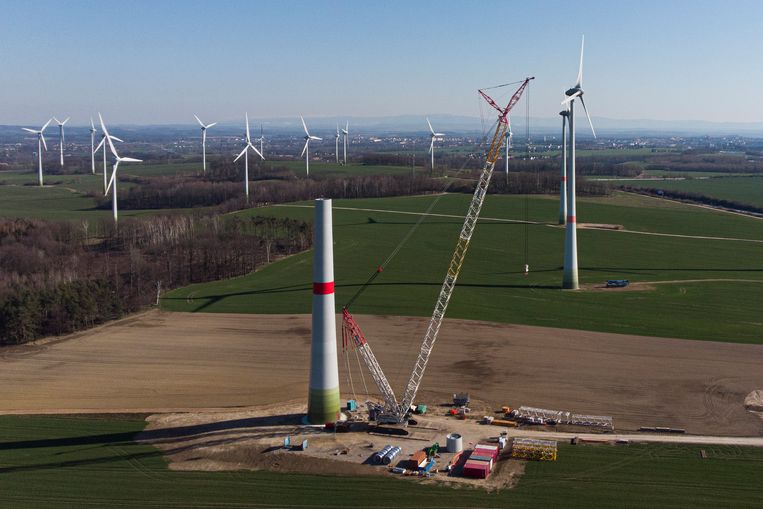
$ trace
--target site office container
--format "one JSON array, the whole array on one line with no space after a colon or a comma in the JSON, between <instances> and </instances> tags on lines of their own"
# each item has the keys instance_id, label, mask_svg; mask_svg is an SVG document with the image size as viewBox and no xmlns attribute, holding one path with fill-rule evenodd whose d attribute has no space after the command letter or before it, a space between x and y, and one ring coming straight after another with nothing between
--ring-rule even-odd
<instances>
[{"instance_id":1,"label":"site office container","mask_svg":"<svg viewBox=\"0 0 763 509\"><path fill-rule=\"evenodd\" d=\"M479 461L467 460L463 467L462 471L462 475L466 477L479 478L483 479L487 478L490 472L490 466L487 462Z\"/></svg>"},{"instance_id":2,"label":"site office container","mask_svg":"<svg viewBox=\"0 0 763 509\"><path fill-rule=\"evenodd\" d=\"M492 464L494 460L491 456L472 453L469 458L469 460L482 461L489 462L492 469Z\"/></svg>"},{"instance_id":3,"label":"site office container","mask_svg":"<svg viewBox=\"0 0 763 509\"><path fill-rule=\"evenodd\" d=\"M494 460L497 459L500 453L500 449L498 445L484 444L477 444L474 449L474 452L480 455L490 455Z\"/></svg>"},{"instance_id":4,"label":"site office container","mask_svg":"<svg viewBox=\"0 0 763 509\"><path fill-rule=\"evenodd\" d=\"M428 458L426 452L422 450L414 452L411 456L410 461L411 469L415 470L416 469L420 468L426 464Z\"/></svg>"}]
</instances>

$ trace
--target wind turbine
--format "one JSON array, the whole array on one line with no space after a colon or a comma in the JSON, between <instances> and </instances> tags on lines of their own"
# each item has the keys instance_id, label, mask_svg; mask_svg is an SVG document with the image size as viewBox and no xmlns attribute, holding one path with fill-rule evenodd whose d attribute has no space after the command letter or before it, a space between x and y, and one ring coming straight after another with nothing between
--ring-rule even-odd
<instances>
[{"instance_id":1,"label":"wind turbine","mask_svg":"<svg viewBox=\"0 0 763 509\"><path fill-rule=\"evenodd\" d=\"M90 132L91 136L91 170L94 175L95 173L95 134L97 130L94 125L93 118L90 118L91 124Z\"/></svg>"},{"instance_id":2,"label":"wind turbine","mask_svg":"<svg viewBox=\"0 0 763 509\"><path fill-rule=\"evenodd\" d=\"M558 224L561 225L566 225L568 208L567 201L567 172L568 158L567 135L566 131L569 114L569 108L566 108L559 113L562 118L562 148L561 169L560 192L560 206Z\"/></svg>"},{"instance_id":3,"label":"wind turbine","mask_svg":"<svg viewBox=\"0 0 763 509\"><path fill-rule=\"evenodd\" d=\"M63 168L64 164L63 145L65 141L64 130L64 125L71 119L68 117L63 121L59 121L56 117L52 117L57 123L59 127L59 132L60 138L59 136L60 159L60 164Z\"/></svg>"},{"instance_id":4,"label":"wind turbine","mask_svg":"<svg viewBox=\"0 0 763 509\"><path fill-rule=\"evenodd\" d=\"M246 145L234 160L235 162L244 155L245 159L245 193L247 204L249 201L249 183L248 160L248 151L250 148L264 160L262 153L253 145L251 141L249 124L248 113L245 113L246 123L246 130L245 137Z\"/></svg>"},{"instance_id":5,"label":"wind turbine","mask_svg":"<svg viewBox=\"0 0 763 509\"><path fill-rule=\"evenodd\" d=\"M312 140L322 141L322 138L311 136L308 131L304 118L300 116L303 126L305 133L305 144L301 156L305 154L306 160L306 175L309 176L309 142Z\"/></svg>"},{"instance_id":6,"label":"wind turbine","mask_svg":"<svg viewBox=\"0 0 763 509\"><path fill-rule=\"evenodd\" d=\"M106 139L107 135L103 131L100 143L98 144L92 152L92 156L93 160L95 155L97 151L103 148L103 186L104 194L106 194L108 189L107 164L107 160ZM109 135L110 139L119 142L124 142L120 138Z\"/></svg>"},{"instance_id":7,"label":"wind turbine","mask_svg":"<svg viewBox=\"0 0 763 509\"><path fill-rule=\"evenodd\" d=\"M431 154L431 169L434 170L434 143L436 139L441 139L444 135L444 133L436 133L433 129L431 123L427 117L427 122L431 133L430 138L431 138L430 143L429 153Z\"/></svg>"},{"instance_id":8,"label":"wind turbine","mask_svg":"<svg viewBox=\"0 0 763 509\"><path fill-rule=\"evenodd\" d=\"M42 127L40 130L35 130L27 128L21 128L26 131L37 135L38 139L38 177L39 185L43 186L42 158L42 151L43 147L47 152L47 147L43 133L53 119L49 119Z\"/></svg>"},{"instance_id":9,"label":"wind turbine","mask_svg":"<svg viewBox=\"0 0 763 509\"><path fill-rule=\"evenodd\" d=\"M343 164L346 165L347 163L347 141L349 134L349 123L347 120L346 125L347 126L343 129L341 131L343 135L343 143L344 147L343 152Z\"/></svg>"},{"instance_id":10,"label":"wind turbine","mask_svg":"<svg viewBox=\"0 0 763 509\"><path fill-rule=\"evenodd\" d=\"M201 128L202 138L203 165L203 171L206 171L206 130L211 127L217 124L216 122L206 125L199 119L199 117L194 114L194 116L199 124Z\"/></svg>"},{"instance_id":11,"label":"wind turbine","mask_svg":"<svg viewBox=\"0 0 763 509\"><path fill-rule=\"evenodd\" d=\"M338 149L340 134L338 124L336 125L335 144L335 154L336 162L338 165L339 161L339 156Z\"/></svg>"},{"instance_id":12,"label":"wind turbine","mask_svg":"<svg viewBox=\"0 0 763 509\"><path fill-rule=\"evenodd\" d=\"M264 159L264 151L263 147L264 139L263 129L263 125L261 123L261 135L258 139L260 146L260 153Z\"/></svg>"},{"instance_id":13,"label":"wind turbine","mask_svg":"<svg viewBox=\"0 0 763 509\"><path fill-rule=\"evenodd\" d=\"M581 43L579 71L576 84L565 92L566 98L562 101L562 105L568 104L569 110L568 116L569 134L569 155L567 189L567 204L568 208L565 235L565 248L563 282L563 289L579 289L577 250L576 221L575 159L575 122L574 105L575 99L579 98L585 112L594 137L596 137L594 129L583 98L584 91L582 87L583 71L584 36Z\"/></svg>"},{"instance_id":14,"label":"wind turbine","mask_svg":"<svg viewBox=\"0 0 763 509\"><path fill-rule=\"evenodd\" d=\"M114 222L117 223L118 219L117 196L117 182L116 178L119 164L122 162L142 162L142 160L126 157L120 157L117 152L112 141L112 138L109 134L100 113L98 114L104 136L104 140L108 143L110 150L115 158L115 162L109 182L103 195L108 195L109 188L113 190L112 199L112 209Z\"/></svg>"},{"instance_id":15,"label":"wind turbine","mask_svg":"<svg viewBox=\"0 0 763 509\"><path fill-rule=\"evenodd\" d=\"M513 135L510 119L507 116L507 124L508 128L505 135L505 169L506 183L508 186L509 178L509 152L511 148L511 142Z\"/></svg>"}]
</instances>

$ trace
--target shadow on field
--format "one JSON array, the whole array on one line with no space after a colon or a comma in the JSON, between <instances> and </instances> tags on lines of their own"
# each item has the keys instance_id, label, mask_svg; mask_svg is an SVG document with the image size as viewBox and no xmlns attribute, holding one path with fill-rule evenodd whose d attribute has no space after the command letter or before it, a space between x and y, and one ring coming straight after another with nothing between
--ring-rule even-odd
<instances>
[{"instance_id":1,"label":"shadow on field","mask_svg":"<svg viewBox=\"0 0 763 509\"><path fill-rule=\"evenodd\" d=\"M270 426L301 425L304 414L283 414L285 415L255 417L143 431L101 434L45 439L0 442L0 451L13 451L22 452L27 449L60 448L75 448L71 450L54 451L50 455L73 455L87 452L95 457L22 465L0 466L0 474L113 463L127 461L134 465L135 460L162 456L166 453L177 453L195 447L190 444L162 452L157 449L133 453L128 452L130 446L148 442L161 442L166 444L198 439L216 438L216 440L204 442L208 446L217 445L240 439L241 430ZM228 438L219 436L231 431L236 431L237 438ZM102 455L96 456L98 450L103 451Z\"/></svg>"},{"instance_id":2,"label":"shadow on field","mask_svg":"<svg viewBox=\"0 0 763 509\"><path fill-rule=\"evenodd\" d=\"M291 285L289 286L239 292L233 292L222 294L191 297L190 300L202 300L205 301L191 311L200 312L226 298L250 296L275 293L307 292L312 289L312 285ZM560 289L561 285L523 284L479 284L459 283L458 288L513 289ZM425 286L438 288L442 286L442 282L395 282L393 283L372 283L369 287ZM334 289L359 288L365 285L360 283L357 284L336 284ZM189 297L162 297L161 301L189 301ZM523 271L510 271L499 273L499 275L522 274ZM553 272L559 269L544 269L530 272Z\"/></svg>"}]
</instances>

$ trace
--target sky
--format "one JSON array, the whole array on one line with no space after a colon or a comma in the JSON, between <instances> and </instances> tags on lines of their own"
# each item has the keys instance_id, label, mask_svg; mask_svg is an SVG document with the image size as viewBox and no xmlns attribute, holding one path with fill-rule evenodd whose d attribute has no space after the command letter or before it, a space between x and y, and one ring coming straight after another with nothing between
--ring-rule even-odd
<instances>
[{"instance_id":1,"label":"sky","mask_svg":"<svg viewBox=\"0 0 763 509\"><path fill-rule=\"evenodd\" d=\"M586 102L592 115L616 119L701 120L720 122L763 122L763 1L676 0L625 2L560 1L368 0L238 0L67 0L0 0L0 63L0 124L38 125L52 116L71 116L73 125L83 125L99 110L112 123L158 124L192 122L194 112L207 122L236 120L246 111L254 118L303 116L481 115L475 89L535 76L530 103L532 116L556 117L564 91L575 83L582 33L586 37L584 83Z\"/></svg>"}]
</instances>

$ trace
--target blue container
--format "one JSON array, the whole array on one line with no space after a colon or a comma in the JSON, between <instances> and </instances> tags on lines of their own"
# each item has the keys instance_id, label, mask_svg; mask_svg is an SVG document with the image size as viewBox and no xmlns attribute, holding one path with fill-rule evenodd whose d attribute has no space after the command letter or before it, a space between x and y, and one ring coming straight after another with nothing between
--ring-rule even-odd
<instances>
[{"instance_id":1,"label":"blue container","mask_svg":"<svg viewBox=\"0 0 763 509\"><path fill-rule=\"evenodd\" d=\"M358 407L357 402L354 400L348 400L347 403L347 410L350 411L356 411Z\"/></svg>"},{"instance_id":2,"label":"blue container","mask_svg":"<svg viewBox=\"0 0 763 509\"><path fill-rule=\"evenodd\" d=\"M421 470L425 473L429 473L435 464L435 460L433 459L432 458Z\"/></svg>"}]
</instances>

